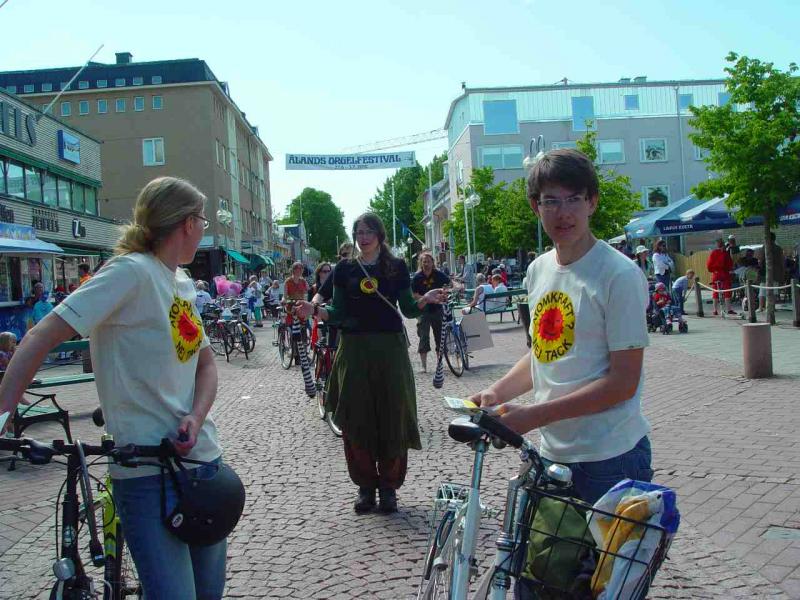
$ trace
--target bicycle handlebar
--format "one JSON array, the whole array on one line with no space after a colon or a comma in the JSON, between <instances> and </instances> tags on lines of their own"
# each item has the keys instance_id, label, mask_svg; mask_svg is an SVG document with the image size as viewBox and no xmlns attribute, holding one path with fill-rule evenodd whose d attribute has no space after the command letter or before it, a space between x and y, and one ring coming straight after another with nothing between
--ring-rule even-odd
<instances>
[{"instance_id":1,"label":"bicycle handlebar","mask_svg":"<svg viewBox=\"0 0 800 600\"><path fill-rule=\"evenodd\" d=\"M0 449L19 453L31 463L37 465L48 464L55 455L79 455L78 443L84 456L108 456L117 464L128 467L137 467L136 458L157 458L162 461L171 458L180 458L172 442L164 437L159 445L142 445L128 444L117 448L112 440L103 441L100 446L83 443L79 441L69 445L62 440L55 440L50 444L43 443L29 438L11 439L0 439Z\"/></svg>"},{"instance_id":2,"label":"bicycle handlebar","mask_svg":"<svg viewBox=\"0 0 800 600\"><path fill-rule=\"evenodd\" d=\"M528 443L522 436L511 429L504 424L498 419L492 416L484 410L480 410L471 417L471 421L490 434L515 448L520 449Z\"/></svg>"}]
</instances>

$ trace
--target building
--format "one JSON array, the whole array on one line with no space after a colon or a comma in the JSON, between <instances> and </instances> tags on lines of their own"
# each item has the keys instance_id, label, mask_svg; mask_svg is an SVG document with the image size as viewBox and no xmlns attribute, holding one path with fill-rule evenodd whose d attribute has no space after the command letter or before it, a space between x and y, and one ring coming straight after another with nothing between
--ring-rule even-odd
<instances>
[{"instance_id":1,"label":"building","mask_svg":"<svg viewBox=\"0 0 800 600\"><path fill-rule=\"evenodd\" d=\"M269 176L269 164L272 158L257 129L233 100L226 83L218 80L205 61L198 59L134 62L130 52L117 53L115 64L90 63L68 88L79 67L56 68L0 73L0 86L40 108L51 103L59 92L63 92L51 110L56 117L100 140L105 177L97 199L101 215L128 221L138 192L148 181L163 175L183 177L194 183L208 198L206 212L211 224L191 269L194 276L207 280L219 272L243 274L246 269L256 269L271 263L273 254Z\"/></svg>"},{"instance_id":2,"label":"building","mask_svg":"<svg viewBox=\"0 0 800 600\"><path fill-rule=\"evenodd\" d=\"M589 121L597 134L598 162L630 177L633 188L641 193L641 202L645 208L656 208L689 195L691 187L708 177L702 152L688 140L690 105L725 105L729 99L722 79L671 81L647 81L646 76L632 79L624 78L614 83L577 84L573 83L520 87L472 88L463 87L463 93L451 103L445 125L448 135L448 175L451 197L457 199L457 189L466 185L474 168L492 166L497 181L512 181L525 176L522 164L524 157L529 154L532 140L542 134L546 149L575 147L575 141L585 135Z\"/></svg>"},{"instance_id":3,"label":"building","mask_svg":"<svg viewBox=\"0 0 800 600\"><path fill-rule=\"evenodd\" d=\"M81 261L94 267L103 256L109 255L118 237L117 222L102 215L97 192L102 187L100 142L57 119L47 116L12 94L0 90L0 330L15 332L20 338L32 324L32 307L26 304L35 282L41 281L52 299L54 290L65 291L79 283L77 267Z\"/></svg>"},{"instance_id":4,"label":"building","mask_svg":"<svg viewBox=\"0 0 800 600\"><path fill-rule=\"evenodd\" d=\"M432 251L438 265L448 262L454 265L450 240L443 232L443 223L452 216L452 204L450 200L450 185L448 179L443 179L424 191L422 195L423 203L423 215L422 222L425 228L425 246Z\"/></svg>"}]
</instances>

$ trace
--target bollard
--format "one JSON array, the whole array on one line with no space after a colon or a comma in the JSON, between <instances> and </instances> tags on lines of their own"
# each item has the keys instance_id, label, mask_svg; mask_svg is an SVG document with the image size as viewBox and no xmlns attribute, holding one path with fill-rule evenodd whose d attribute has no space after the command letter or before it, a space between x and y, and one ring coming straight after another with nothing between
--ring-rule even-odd
<instances>
[{"instance_id":1,"label":"bollard","mask_svg":"<svg viewBox=\"0 0 800 600\"><path fill-rule=\"evenodd\" d=\"M697 317L704 317L704 313L702 299L702 292L699 279L695 279L695 286L694 284L696 298L697 308Z\"/></svg>"},{"instance_id":2,"label":"bollard","mask_svg":"<svg viewBox=\"0 0 800 600\"><path fill-rule=\"evenodd\" d=\"M752 284L751 282L746 282L746 295L748 303L748 307L749 323L757 323L756 314L756 306L758 299Z\"/></svg>"},{"instance_id":3,"label":"bollard","mask_svg":"<svg viewBox=\"0 0 800 600\"><path fill-rule=\"evenodd\" d=\"M771 377L773 373L771 341L771 327L769 323L747 323L742 326L743 338L743 351L744 377L750 379Z\"/></svg>"},{"instance_id":4,"label":"bollard","mask_svg":"<svg viewBox=\"0 0 800 600\"><path fill-rule=\"evenodd\" d=\"M800 291L798 288L798 279L793 278L791 281L791 294L793 310L793 327L800 327Z\"/></svg>"}]
</instances>

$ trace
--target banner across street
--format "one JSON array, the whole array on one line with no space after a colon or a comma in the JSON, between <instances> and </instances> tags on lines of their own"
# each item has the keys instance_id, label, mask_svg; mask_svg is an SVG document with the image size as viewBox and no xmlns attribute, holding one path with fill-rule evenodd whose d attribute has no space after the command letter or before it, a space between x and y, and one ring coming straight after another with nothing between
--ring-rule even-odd
<instances>
[{"instance_id":1,"label":"banner across street","mask_svg":"<svg viewBox=\"0 0 800 600\"><path fill-rule=\"evenodd\" d=\"M374 169L396 169L416 166L415 153L412 151L402 152L371 154L316 155L300 154L287 154L286 159L286 170L351 170Z\"/></svg>"}]
</instances>

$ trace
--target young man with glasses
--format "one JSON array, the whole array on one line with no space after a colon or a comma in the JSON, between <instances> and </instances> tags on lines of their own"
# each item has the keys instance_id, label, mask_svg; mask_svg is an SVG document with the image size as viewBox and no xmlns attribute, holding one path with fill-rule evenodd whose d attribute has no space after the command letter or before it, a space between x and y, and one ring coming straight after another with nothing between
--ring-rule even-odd
<instances>
[{"instance_id":1,"label":"young man with glasses","mask_svg":"<svg viewBox=\"0 0 800 600\"><path fill-rule=\"evenodd\" d=\"M527 274L532 340L531 354L525 356L501 379L471 398L483 407L497 405L505 423L521 434L539 428L541 435L541 455L548 460L572 467L575 495L592 504L622 478L649 481L652 477L650 444L647 437L650 427L641 410L642 369L644 349L648 344L645 313L648 302L646 279L637 265L591 233L590 220L599 203L599 185L593 162L583 154L570 148L548 152L535 166L528 178L529 202L556 247L530 264ZM533 403L504 404L532 389Z\"/></svg>"}]
</instances>

